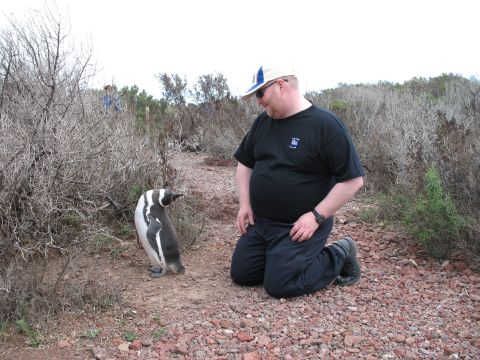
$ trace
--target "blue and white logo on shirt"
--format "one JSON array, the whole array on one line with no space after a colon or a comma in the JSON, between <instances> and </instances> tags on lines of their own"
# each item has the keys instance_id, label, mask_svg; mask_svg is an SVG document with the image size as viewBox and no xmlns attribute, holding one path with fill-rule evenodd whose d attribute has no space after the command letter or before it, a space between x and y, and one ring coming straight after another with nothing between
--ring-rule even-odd
<instances>
[{"instance_id":1,"label":"blue and white logo on shirt","mask_svg":"<svg viewBox=\"0 0 480 360\"><path fill-rule=\"evenodd\" d=\"M293 149L297 149L299 145L300 140L299 138L293 137L291 140L289 147Z\"/></svg>"}]
</instances>

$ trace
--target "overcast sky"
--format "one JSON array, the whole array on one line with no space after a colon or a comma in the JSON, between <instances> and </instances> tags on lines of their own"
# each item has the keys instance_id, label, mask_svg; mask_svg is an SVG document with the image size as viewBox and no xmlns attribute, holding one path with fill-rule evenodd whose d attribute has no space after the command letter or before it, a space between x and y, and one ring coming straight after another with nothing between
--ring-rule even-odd
<instances>
[{"instance_id":1,"label":"overcast sky","mask_svg":"<svg viewBox=\"0 0 480 360\"><path fill-rule=\"evenodd\" d=\"M135 84L158 98L162 96L156 74L165 72L179 74L186 77L192 86L202 74L221 73L227 78L232 94L238 95L248 88L254 71L261 65L270 63L290 65L297 70L304 91L335 87L339 83L375 83L380 80L400 82L416 77L431 77L447 73L456 73L468 78L474 76L480 79L480 1L474 0L338 0L320 1L293 0L251 1L178 0L172 1L139 0L126 2L115 0L55 0L61 13L69 16L73 36L80 41L91 38L97 65L97 75L91 86L99 87L113 83L119 87ZM39 10L45 7L45 0L0 0L0 28L7 26L4 14L22 18L29 9Z\"/></svg>"}]
</instances>

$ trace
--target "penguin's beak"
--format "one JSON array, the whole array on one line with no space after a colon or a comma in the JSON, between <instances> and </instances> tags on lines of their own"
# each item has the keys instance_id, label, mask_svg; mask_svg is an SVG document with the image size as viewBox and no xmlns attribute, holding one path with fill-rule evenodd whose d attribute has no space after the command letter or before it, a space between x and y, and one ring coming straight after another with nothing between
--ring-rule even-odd
<instances>
[{"instance_id":1,"label":"penguin's beak","mask_svg":"<svg viewBox=\"0 0 480 360\"><path fill-rule=\"evenodd\" d=\"M184 196L184 194L178 193L173 193L172 197L172 201L173 201L182 196Z\"/></svg>"}]
</instances>

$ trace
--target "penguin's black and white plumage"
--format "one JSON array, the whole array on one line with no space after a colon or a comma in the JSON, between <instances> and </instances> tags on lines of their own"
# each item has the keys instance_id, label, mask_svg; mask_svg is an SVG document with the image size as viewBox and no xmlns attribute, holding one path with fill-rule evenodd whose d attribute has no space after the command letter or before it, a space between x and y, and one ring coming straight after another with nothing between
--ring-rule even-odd
<instances>
[{"instance_id":1,"label":"penguin's black and white plumage","mask_svg":"<svg viewBox=\"0 0 480 360\"><path fill-rule=\"evenodd\" d=\"M177 238L175 231L168 216L165 208L183 194L178 194L169 189L154 189L146 192L141 196L135 210L135 224L138 236L149 258L151 265L150 275L154 277L164 276L168 269L177 273L184 273L185 269L181 261Z\"/></svg>"}]
</instances>

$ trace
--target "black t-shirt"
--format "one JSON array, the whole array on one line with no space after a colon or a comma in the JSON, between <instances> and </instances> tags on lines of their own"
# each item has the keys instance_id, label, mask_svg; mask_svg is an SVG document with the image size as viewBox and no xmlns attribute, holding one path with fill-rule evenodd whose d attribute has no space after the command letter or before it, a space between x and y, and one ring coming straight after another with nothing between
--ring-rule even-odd
<instances>
[{"instance_id":1,"label":"black t-shirt","mask_svg":"<svg viewBox=\"0 0 480 360\"><path fill-rule=\"evenodd\" d=\"M256 216L278 221L290 223L294 222L302 215L313 209L329 192L335 184L364 175L356 150L344 125L334 114L314 105L288 118L275 120L263 113L259 115L233 156L242 164L253 169L250 181L250 197L252 209Z\"/></svg>"}]
</instances>

